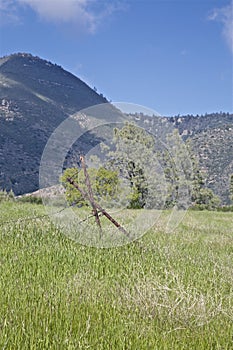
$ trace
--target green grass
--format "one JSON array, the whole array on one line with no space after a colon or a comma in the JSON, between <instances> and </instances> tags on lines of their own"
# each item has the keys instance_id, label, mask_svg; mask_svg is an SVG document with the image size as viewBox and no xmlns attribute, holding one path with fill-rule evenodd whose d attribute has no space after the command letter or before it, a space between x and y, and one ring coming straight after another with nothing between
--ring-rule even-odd
<instances>
[{"instance_id":1,"label":"green grass","mask_svg":"<svg viewBox=\"0 0 233 350\"><path fill-rule=\"evenodd\" d=\"M92 349L103 350L114 349L159 350L168 349L223 350L232 349L233 320L233 272L232 268L233 244L233 214L216 212L192 212L188 213L174 234L163 233L163 221L167 214L163 214L157 225L139 240L122 247L107 249L99 249L82 246L69 239L56 229L47 218L30 221L20 221L0 226L0 349ZM1 215L0 223L17 218L44 214L43 206L9 202L0 204Z\"/></svg>"}]
</instances>

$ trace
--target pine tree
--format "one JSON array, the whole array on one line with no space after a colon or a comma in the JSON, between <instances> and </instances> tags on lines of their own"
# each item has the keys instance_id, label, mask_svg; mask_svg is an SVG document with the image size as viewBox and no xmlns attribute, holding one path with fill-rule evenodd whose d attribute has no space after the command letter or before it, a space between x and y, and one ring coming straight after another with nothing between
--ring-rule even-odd
<instances>
[{"instance_id":1,"label":"pine tree","mask_svg":"<svg viewBox=\"0 0 233 350\"><path fill-rule=\"evenodd\" d=\"M143 129L131 123L127 123L120 129L115 127L113 137L112 150L106 152L107 164L107 168L118 172L119 176L125 184L126 194L129 208L159 208L163 205L165 193L165 179L161 171L158 160L154 150L155 141L152 135L147 132Z\"/></svg>"},{"instance_id":2,"label":"pine tree","mask_svg":"<svg viewBox=\"0 0 233 350\"><path fill-rule=\"evenodd\" d=\"M192 163L190 159L190 155L184 142L179 134L178 130L174 130L173 132L167 135L166 140L166 144L164 148L158 153L163 169L167 183L167 196L165 204L167 208L173 207L175 205L179 208L188 208L190 204L191 191L192 187Z\"/></svg>"},{"instance_id":3,"label":"pine tree","mask_svg":"<svg viewBox=\"0 0 233 350\"><path fill-rule=\"evenodd\" d=\"M190 142L187 142L187 147L189 151L190 157L192 164L192 191L191 195L192 205L193 206L200 209L214 210L215 209L221 204L221 202L220 198L216 195L214 193L211 189L206 187L205 184L206 180L205 180L203 172L200 169L198 158L194 153Z\"/></svg>"}]
</instances>

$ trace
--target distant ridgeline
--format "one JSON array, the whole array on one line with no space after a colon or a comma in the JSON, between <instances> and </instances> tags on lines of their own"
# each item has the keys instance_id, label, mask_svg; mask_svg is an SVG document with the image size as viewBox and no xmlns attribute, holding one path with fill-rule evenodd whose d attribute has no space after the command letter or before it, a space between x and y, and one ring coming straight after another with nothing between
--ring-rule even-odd
<instances>
[{"instance_id":1,"label":"distant ridgeline","mask_svg":"<svg viewBox=\"0 0 233 350\"><path fill-rule=\"evenodd\" d=\"M164 135L172 130L171 126L177 129L185 142L197 157L200 170L205 182L205 186L213 190L213 192L221 198L223 204L230 204L230 177L233 172L233 114L219 112L221 113L215 113L195 116L191 115L170 117L171 118L157 118L156 123L151 122L151 118L140 114L132 116L140 125L145 127L153 133L162 139L165 139Z\"/></svg>"},{"instance_id":2,"label":"distant ridgeline","mask_svg":"<svg viewBox=\"0 0 233 350\"><path fill-rule=\"evenodd\" d=\"M44 148L48 139L57 126L69 116L87 107L108 102L105 98L78 78L57 65L29 54L19 54L0 58L0 188L10 191L12 189L16 195L37 191L39 185L38 178L40 160ZM149 117L142 114L130 115L129 119L162 138L175 127L186 142L189 142L194 152L198 156L200 168L205 179L206 186L212 189L221 198L223 203L230 203L229 178L233 171L233 114L225 113L215 113L202 116L176 116L171 118ZM87 137L84 141L83 150L88 149L93 142Z\"/></svg>"}]
</instances>

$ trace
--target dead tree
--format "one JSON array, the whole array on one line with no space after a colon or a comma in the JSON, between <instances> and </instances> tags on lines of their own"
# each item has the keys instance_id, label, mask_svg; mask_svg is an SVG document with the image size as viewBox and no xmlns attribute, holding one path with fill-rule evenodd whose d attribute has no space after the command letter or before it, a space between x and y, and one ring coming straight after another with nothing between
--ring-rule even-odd
<instances>
[{"instance_id":1,"label":"dead tree","mask_svg":"<svg viewBox=\"0 0 233 350\"><path fill-rule=\"evenodd\" d=\"M94 200L93 192L92 189L88 173L86 167L84 156L80 156L82 167L84 171L85 181L87 187L88 193L80 187L78 183L73 180L72 177L68 177L67 180L70 184L76 188L81 194L84 200L85 200L89 201L92 207L93 212L93 216L95 216L95 220L101 232L103 230L102 229L98 212L100 212L111 222L125 235L129 238L131 238L129 234L114 218Z\"/></svg>"},{"instance_id":2,"label":"dead tree","mask_svg":"<svg viewBox=\"0 0 233 350\"><path fill-rule=\"evenodd\" d=\"M93 214L95 217L96 222L98 227L99 227L101 233L102 230L100 221L97 208L96 207L94 200L93 192L92 189L88 172L87 171L84 156L80 156L80 158L81 164L84 172L86 187L87 185L88 195L88 199L91 204L93 212Z\"/></svg>"}]
</instances>

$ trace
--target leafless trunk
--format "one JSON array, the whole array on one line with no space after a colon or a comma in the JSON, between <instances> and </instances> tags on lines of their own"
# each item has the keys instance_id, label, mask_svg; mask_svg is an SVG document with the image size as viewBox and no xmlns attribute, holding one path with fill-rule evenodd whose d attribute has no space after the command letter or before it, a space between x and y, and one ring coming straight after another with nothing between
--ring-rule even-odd
<instances>
[{"instance_id":1,"label":"leafless trunk","mask_svg":"<svg viewBox=\"0 0 233 350\"><path fill-rule=\"evenodd\" d=\"M92 204L93 203L96 209L97 209L105 216L123 233L129 238L130 238L130 236L128 232L113 218L110 214L97 203L93 200ZM67 181L72 185L80 192L84 199L91 201L90 200L89 195L71 178L67 178Z\"/></svg>"},{"instance_id":2,"label":"leafless trunk","mask_svg":"<svg viewBox=\"0 0 233 350\"><path fill-rule=\"evenodd\" d=\"M94 198L92 188L90 182L89 175L87 171L85 161L84 156L80 156L80 159L82 167L84 171L85 181L87 188L89 196L89 198L88 198L91 204L93 210L93 214L95 217L96 222L98 227L99 227L101 233L102 230L100 221L97 208L96 207L96 203L95 205Z\"/></svg>"}]
</instances>

